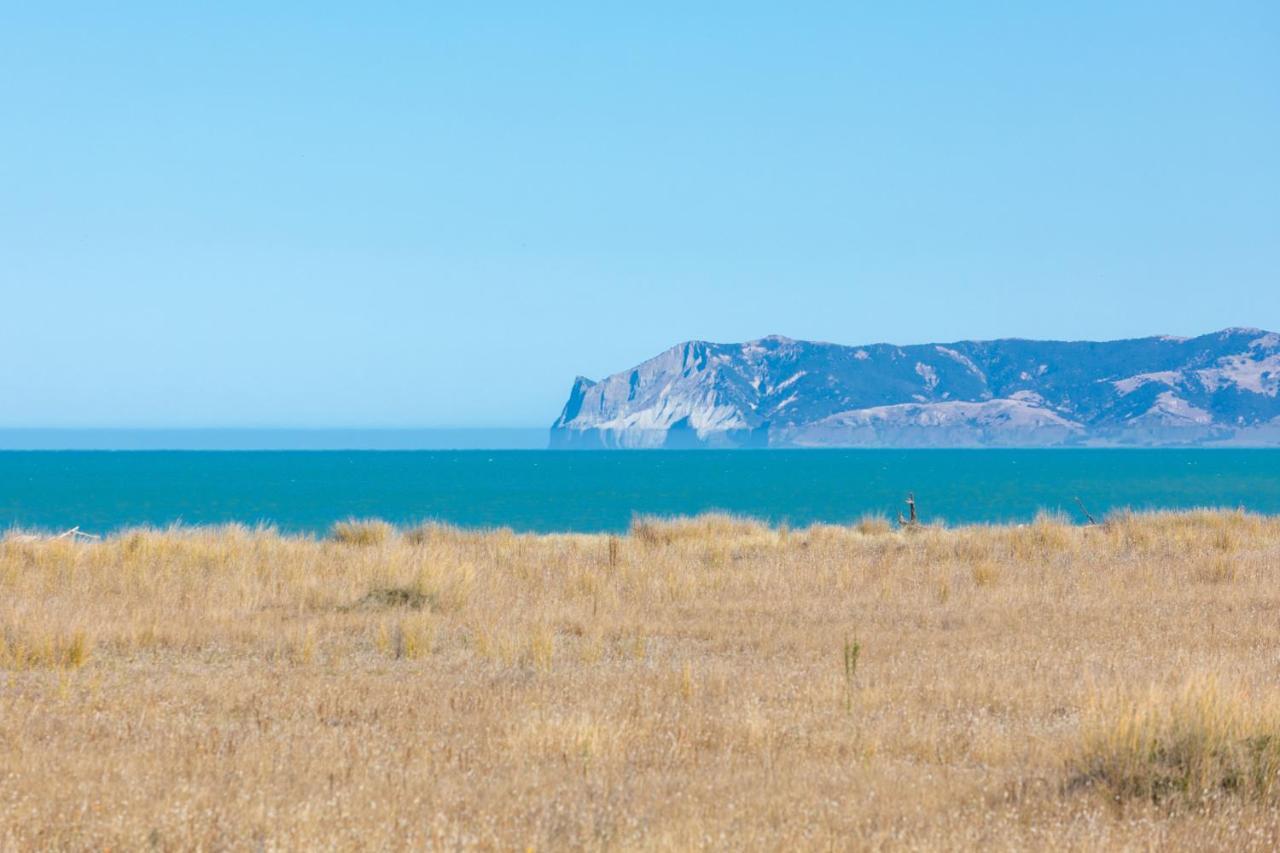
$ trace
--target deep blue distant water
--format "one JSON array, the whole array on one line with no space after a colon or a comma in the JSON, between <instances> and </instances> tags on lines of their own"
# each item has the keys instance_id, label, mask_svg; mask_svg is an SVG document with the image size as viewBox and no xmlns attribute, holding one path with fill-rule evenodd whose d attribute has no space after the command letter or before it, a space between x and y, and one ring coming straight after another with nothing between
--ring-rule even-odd
<instances>
[{"instance_id":1,"label":"deep blue distant water","mask_svg":"<svg viewBox=\"0 0 1280 853\"><path fill-rule=\"evenodd\" d=\"M1029 520L1041 508L1082 518L1073 499L1078 496L1096 517L1116 508L1244 507L1255 512L1280 513L1280 450L875 450L587 452L521 451L0 452L0 527L60 529L76 526L98 534L136 525L269 523L287 531L319 532L345 517L378 517L402 524L435 519L471 527L508 526L520 531L623 531L634 514L689 514L718 509L798 526L817 521L845 523L867 513L897 514L908 491L914 491L925 520L959 523Z\"/></svg>"}]
</instances>

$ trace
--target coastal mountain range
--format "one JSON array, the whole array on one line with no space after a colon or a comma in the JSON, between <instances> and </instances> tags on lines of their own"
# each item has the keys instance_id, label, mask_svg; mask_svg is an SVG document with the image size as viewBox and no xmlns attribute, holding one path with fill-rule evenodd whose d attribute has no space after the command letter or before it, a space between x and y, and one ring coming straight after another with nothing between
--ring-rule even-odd
<instances>
[{"instance_id":1,"label":"coastal mountain range","mask_svg":"<svg viewBox=\"0 0 1280 853\"><path fill-rule=\"evenodd\" d=\"M734 345L689 340L635 367L595 382L579 376L551 433L552 448L644 448L870 446L1061 446L1280 445L1280 335L1257 328L1233 328L1197 337L1160 336L1103 342L1006 339L897 346L887 343L851 346L773 336Z\"/></svg>"}]
</instances>

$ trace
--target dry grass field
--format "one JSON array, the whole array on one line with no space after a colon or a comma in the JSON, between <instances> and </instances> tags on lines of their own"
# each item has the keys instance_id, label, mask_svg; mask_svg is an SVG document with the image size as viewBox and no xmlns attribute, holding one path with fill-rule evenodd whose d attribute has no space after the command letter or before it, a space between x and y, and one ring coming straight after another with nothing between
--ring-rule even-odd
<instances>
[{"instance_id":1,"label":"dry grass field","mask_svg":"<svg viewBox=\"0 0 1280 853\"><path fill-rule=\"evenodd\" d=\"M1204 512L1120 517L1086 529L1046 518L1024 527L893 530L884 521L786 531L723 517L638 522L628 536L539 536L351 522L321 540L240 528L132 531L93 544L8 537L0 545L0 849L598 848L603 849L1129 848L1274 849L1280 846L1280 519Z\"/></svg>"}]
</instances>

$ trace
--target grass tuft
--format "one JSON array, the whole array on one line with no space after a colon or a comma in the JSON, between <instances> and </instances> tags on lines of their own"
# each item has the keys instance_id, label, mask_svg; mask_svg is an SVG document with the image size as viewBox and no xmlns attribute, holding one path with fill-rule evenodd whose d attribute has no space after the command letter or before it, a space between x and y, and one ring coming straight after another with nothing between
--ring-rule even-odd
<instances>
[{"instance_id":1,"label":"grass tuft","mask_svg":"<svg viewBox=\"0 0 1280 853\"><path fill-rule=\"evenodd\" d=\"M855 530L862 535L871 536L879 536L888 534L893 532L893 527L888 518L882 515L863 515L854 525Z\"/></svg>"},{"instance_id":2,"label":"grass tuft","mask_svg":"<svg viewBox=\"0 0 1280 853\"><path fill-rule=\"evenodd\" d=\"M632 520L630 535L641 543L651 546L665 546L684 543L696 543L764 535L768 533L768 527L760 522L723 513L711 513L689 518L666 519L650 516L639 516ZM786 525L778 528L783 539L786 535Z\"/></svg>"},{"instance_id":3,"label":"grass tuft","mask_svg":"<svg viewBox=\"0 0 1280 853\"><path fill-rule=\"evenodd\" d=\"M1259 702L1239 689L1226 689L1215 678L1195 678L1174 694L1154 691L1144 697L1111 699L1092 706L1079 749L1072 763L1068 789L1100 787L1116 800L1139 799L1153 802L1196 803L1228 796L1273 802L1280 791L1280 710L1273 701Z\"/></svg>"},{"instance_id":4,"label":"grass tuft","mask_svg":"<svg viewBox=\"0 0 1280 853\"><path fill-rule=\"evenodd\" d=\"M19 671L37 669L79 669L87 663L93 650L93 642L84 630L75 630L65 633L16 629L12 626L0 631L0 668Z\"/></svg>"},{"instance_id":5,"label":"grass tuft","mask_svg":"<svg viewBox=\"0 0 1280 853\"><path fill-rule=\"evenodd\" d=\"M384 521L375 519L349 519L333 524L330 533L330 538L339 543L357 546L373 546L383 544L391 540L395 532L395 528L390 524Z\"/></svg>"}]
</instances>

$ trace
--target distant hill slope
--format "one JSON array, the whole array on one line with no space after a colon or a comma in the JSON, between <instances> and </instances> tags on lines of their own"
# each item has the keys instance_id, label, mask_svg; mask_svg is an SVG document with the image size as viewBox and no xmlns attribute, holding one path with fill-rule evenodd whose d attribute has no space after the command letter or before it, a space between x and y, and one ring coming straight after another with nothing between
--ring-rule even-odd
<instances>
[{"instance_id":1,"label":"distant hill slope","mask_svg":"<svg viewBox=\"0 0 1280 853\"><path fill-rule=\"evenodd\" d=\"M1165 336L1106 342L1065 342L1010 339L902 346L884 344L849 346L772 337L740 344L684 342L634 368L596 382L579 376L560 417L551 428L551 447L566 448L874 446L1002 446L1248 444L1280 446L1280 335L1258 329L1235 328L1190 339Z\"/></svg>"}]
</instances>

